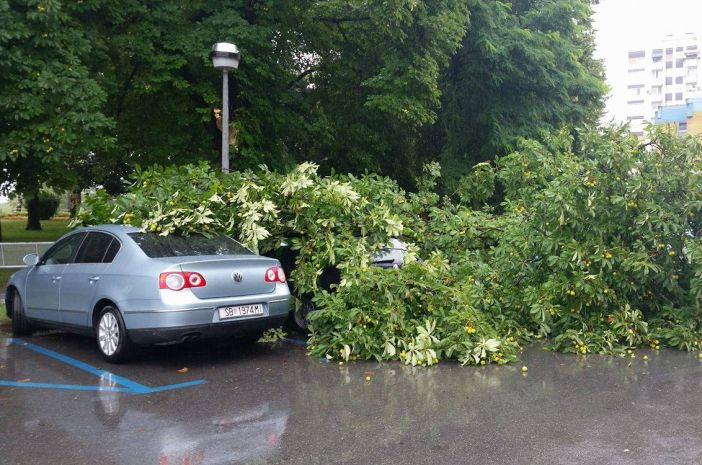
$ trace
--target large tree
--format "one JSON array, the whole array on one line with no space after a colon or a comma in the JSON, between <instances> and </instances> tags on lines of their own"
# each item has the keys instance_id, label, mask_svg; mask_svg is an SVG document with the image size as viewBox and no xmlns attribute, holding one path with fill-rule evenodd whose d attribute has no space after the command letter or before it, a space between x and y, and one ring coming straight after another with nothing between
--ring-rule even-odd
<instances>
[{"instance_id":1,"label":"large tree","mask_svg":"<svg viewBox=\"0 0 702 465\"><path fill-rule=\"evenodd\" d=\"M233 169L251 168L264 163L275 170L305 159L320 163L323 172L334 170L348 172L378 171L391 176L408 188L425 161L439 158L457 174L477 161L507 151L519 137L596 118L603 91L599 64L593 61L589 3L585 0L516 0L510 4L485 0L395 0L384 2L353 0L250 0L173 2L169 0L60 1L0 0L0 158L4 164L4 180L29 197L45 184L79 190L96 182L118 192L136 165L177 164L203 160L218 164L221 139L213 111L220 107L221 74L212 68L208 55L212 44L221 40L238 44L243 60L230 79L230 111L235 142L231 150Z\"/></svg>"},{"instance_id":2,"label":"large tree","mask_svg":"<svg viewBox=\"0 0 702 465\"><path fill-rule=\"evenodd\" d=\"M117 121L117 144L112 153L98 158L111 166L100 171L108 174L121 165L188 162L194 159L218 160L219 134L214 124L213 109L219 106L221 75L212 68L207 53L214 42L226 40L236 43L242 54L241 68L231 74L231 115L236 144L232 151L234 169L252 167L264 162L275 169L300 160L316 160L326 169L360 172L381 170L409 180L417 165L413 151L419 128L435 120L440 102L439 75L459 46L466 29L469 3L464 0L371 2L351 1L245 1L228 2L196 1L185 6L164 1L126 3L120 9L121 13L102 25L110 40L104 42L95 66L103 65L104 87L109 95L106 113Z\"/></svg>"},{"instance_id":3,"label":"large tree","mask_svg":"<svg viewBox=\"0 0 702 465\"><path fill-rule=\"evenodd\" d=\"M469 171L476 163L503 155L514 149L521 138L536 138L547 132L566 126L572 127L597 121L601 113L605 89L602 64L593 58L594 43L591 22L592 11L588 0L515 0L510 3L490 0L480 0L471 11L471 25L460 49L453 57L441 80L443 94L440 120L426 131L422 153L430 158L440 153L440 160L454 178Z\"/></svg>"},{"instance_id":4,"label":"large tree","mask_svg":"<svg viewBox=\"0 0 702 465\"><path fill-rule=\"evenodd\" d=\"M111 144L110 121L102 112L105 93L91 74L84 61L91 48L90 29L86 28L85 17L91 14L94 8L91 2L71 2L18 0L14 1L0 0L0 181L6 194L10 189L21 194L28 201L28 229L40 229L36 196L43 185L65 188L75 183L76 172L73 168L78 161Z\"/></svg>"}]
</instances>

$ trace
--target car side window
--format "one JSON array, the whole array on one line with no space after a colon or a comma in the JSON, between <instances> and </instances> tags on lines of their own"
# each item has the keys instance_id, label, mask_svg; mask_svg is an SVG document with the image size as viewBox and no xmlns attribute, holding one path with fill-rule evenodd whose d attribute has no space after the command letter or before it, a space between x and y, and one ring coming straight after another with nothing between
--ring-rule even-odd
<instances>
[{"instance_id":1,"label":"car side window","mask_svg":"<svg viewBox=\"0 0 702 465\"><path fill-rule=\"evenodd\" d=\"M75 263L102 263L104 258L114 239L111 235L99 232L90 232L87 237L83 242L76 256Z\"/></svg>"},{"instance_id":2,"label":"car side window","mask_svg":"<svg viewBox=\"0 0 702 465\"><path fill-rule=\"evenodd\" d=\"M59 241L47 251L38 263L40 265L46 265L65 264L70 263L80 245L85 237L85 233L78 233L69 236Z\"/></svg>"},{"instance_id":3,"label":"car side window","mask_svg":"<svg viewBox=\"0 0 702 465\"><path fill-rule=\"evenodd\" d=\"M108 248L102 261L104 263L111 263L119 251L121 247L120 241L115 238L114 237Z\"/></svg>"}]
</instances>

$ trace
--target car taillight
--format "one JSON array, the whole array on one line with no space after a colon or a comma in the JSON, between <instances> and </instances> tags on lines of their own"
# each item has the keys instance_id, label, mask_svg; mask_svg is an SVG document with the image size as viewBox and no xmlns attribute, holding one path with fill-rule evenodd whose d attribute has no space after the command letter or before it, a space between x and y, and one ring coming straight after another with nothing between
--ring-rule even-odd
<instances>
[{"instance_id":1,"label":"car taillight","mask_svg":"<svg viewBox=\"0 0 702 465\"><path fill-rule=\"evenodd\" d=\"M187 288L194 288L207 286L204 278L201 274L194 272L164 272L159 275L159 289L168 289L178 291Z\"/></svg>"},{"instance_id":2,"label":"car taillight","mask_svg":"<svg viewBox=\"0 0 702 465\"><path fill-rule=\"evenodd\" d=\"M265 275L265 282L275 282L286 283L286 277L284 272L282 268L278 266L267 269Z\"/></svg>"}]
</instances>

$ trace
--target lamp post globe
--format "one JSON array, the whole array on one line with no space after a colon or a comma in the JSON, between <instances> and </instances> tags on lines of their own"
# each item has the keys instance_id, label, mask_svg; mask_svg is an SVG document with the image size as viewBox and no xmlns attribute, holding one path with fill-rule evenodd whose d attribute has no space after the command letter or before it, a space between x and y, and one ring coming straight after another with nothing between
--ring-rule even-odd
<instances>
[{"instance_id":1,"label":"lamp post globe","mask_svg":"<svg viewBox=\"0 0 702 465\"><path fill-rule=\"evenodd\" d=\"M211 54L210 55L214 68L222 71L223 75L223 88L222 92L223 96L222 107L222 172L229 172L229 119L228 84L228 71L238 69L240 58L240 54L236 45L231 43L224 42L220 42L213 45Z\"/></svg>"},{"instance_id":2,"label":"lamp post globe","mask_svg":"<svg viewBox=\"0 0 702 465\"><path fill-rule=\"evenodd\" d=\"M236 45L231 43L224 42L220 42L213 45L211 54L210 55L215 69L226 71L237 69L240 61L240 54Z\"/></svg>"}]
</instances>

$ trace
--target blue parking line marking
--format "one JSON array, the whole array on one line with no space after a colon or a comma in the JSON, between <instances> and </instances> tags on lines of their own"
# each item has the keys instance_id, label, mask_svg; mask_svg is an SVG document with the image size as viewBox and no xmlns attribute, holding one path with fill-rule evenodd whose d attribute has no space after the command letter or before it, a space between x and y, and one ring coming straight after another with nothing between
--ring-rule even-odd
<instances>
[{"instance_id":1,"label":"blue parking line marking","mask_svg":"<svg viewBox=\"0 0 702 465\"><path fill-rule=\"evenodd\" d=\"M92 391L100 391L117 392L132 393L130 389L126 388L103 386L75 385L43 383L26 382L12 381L6 381L0 380L0 386L11 387L57 389L71 390Z\"/></svg>"},{"instance_id":2,"label":"blue parking line marking","mask_svg":"<svg viewBox=\"0 0 702 465\"><path fill-rule=\"evenodd\" d=\"M100 377L105 376L110 376L112 380L118 384L128 388L134 392L144 393L148 392L150 388L114 374L105 370L101 370L86 363L31 343L13 337L10 342L21 346L46 356L53 358L76 368Z\"/></svg>"},{"instance_id":3,"label":"blue parking line marking","mask_svg":"<svg viewBox=\"0 0 702 465\"><path fill-rule=\"evenodd\" d=\"M148 394L184 388L206 384L206 380L197 380L156 387L151 387L138 383L105 370L100 369L81 361L23 340L18 338L10 338L10 343L23 347L99 377L108 378L113 382L121 386L100 386L78 385L27 382L0 380L0 386L59 389L90 391L99 391L120 392L134 394Z\"/></svg>"}]
</instances>

